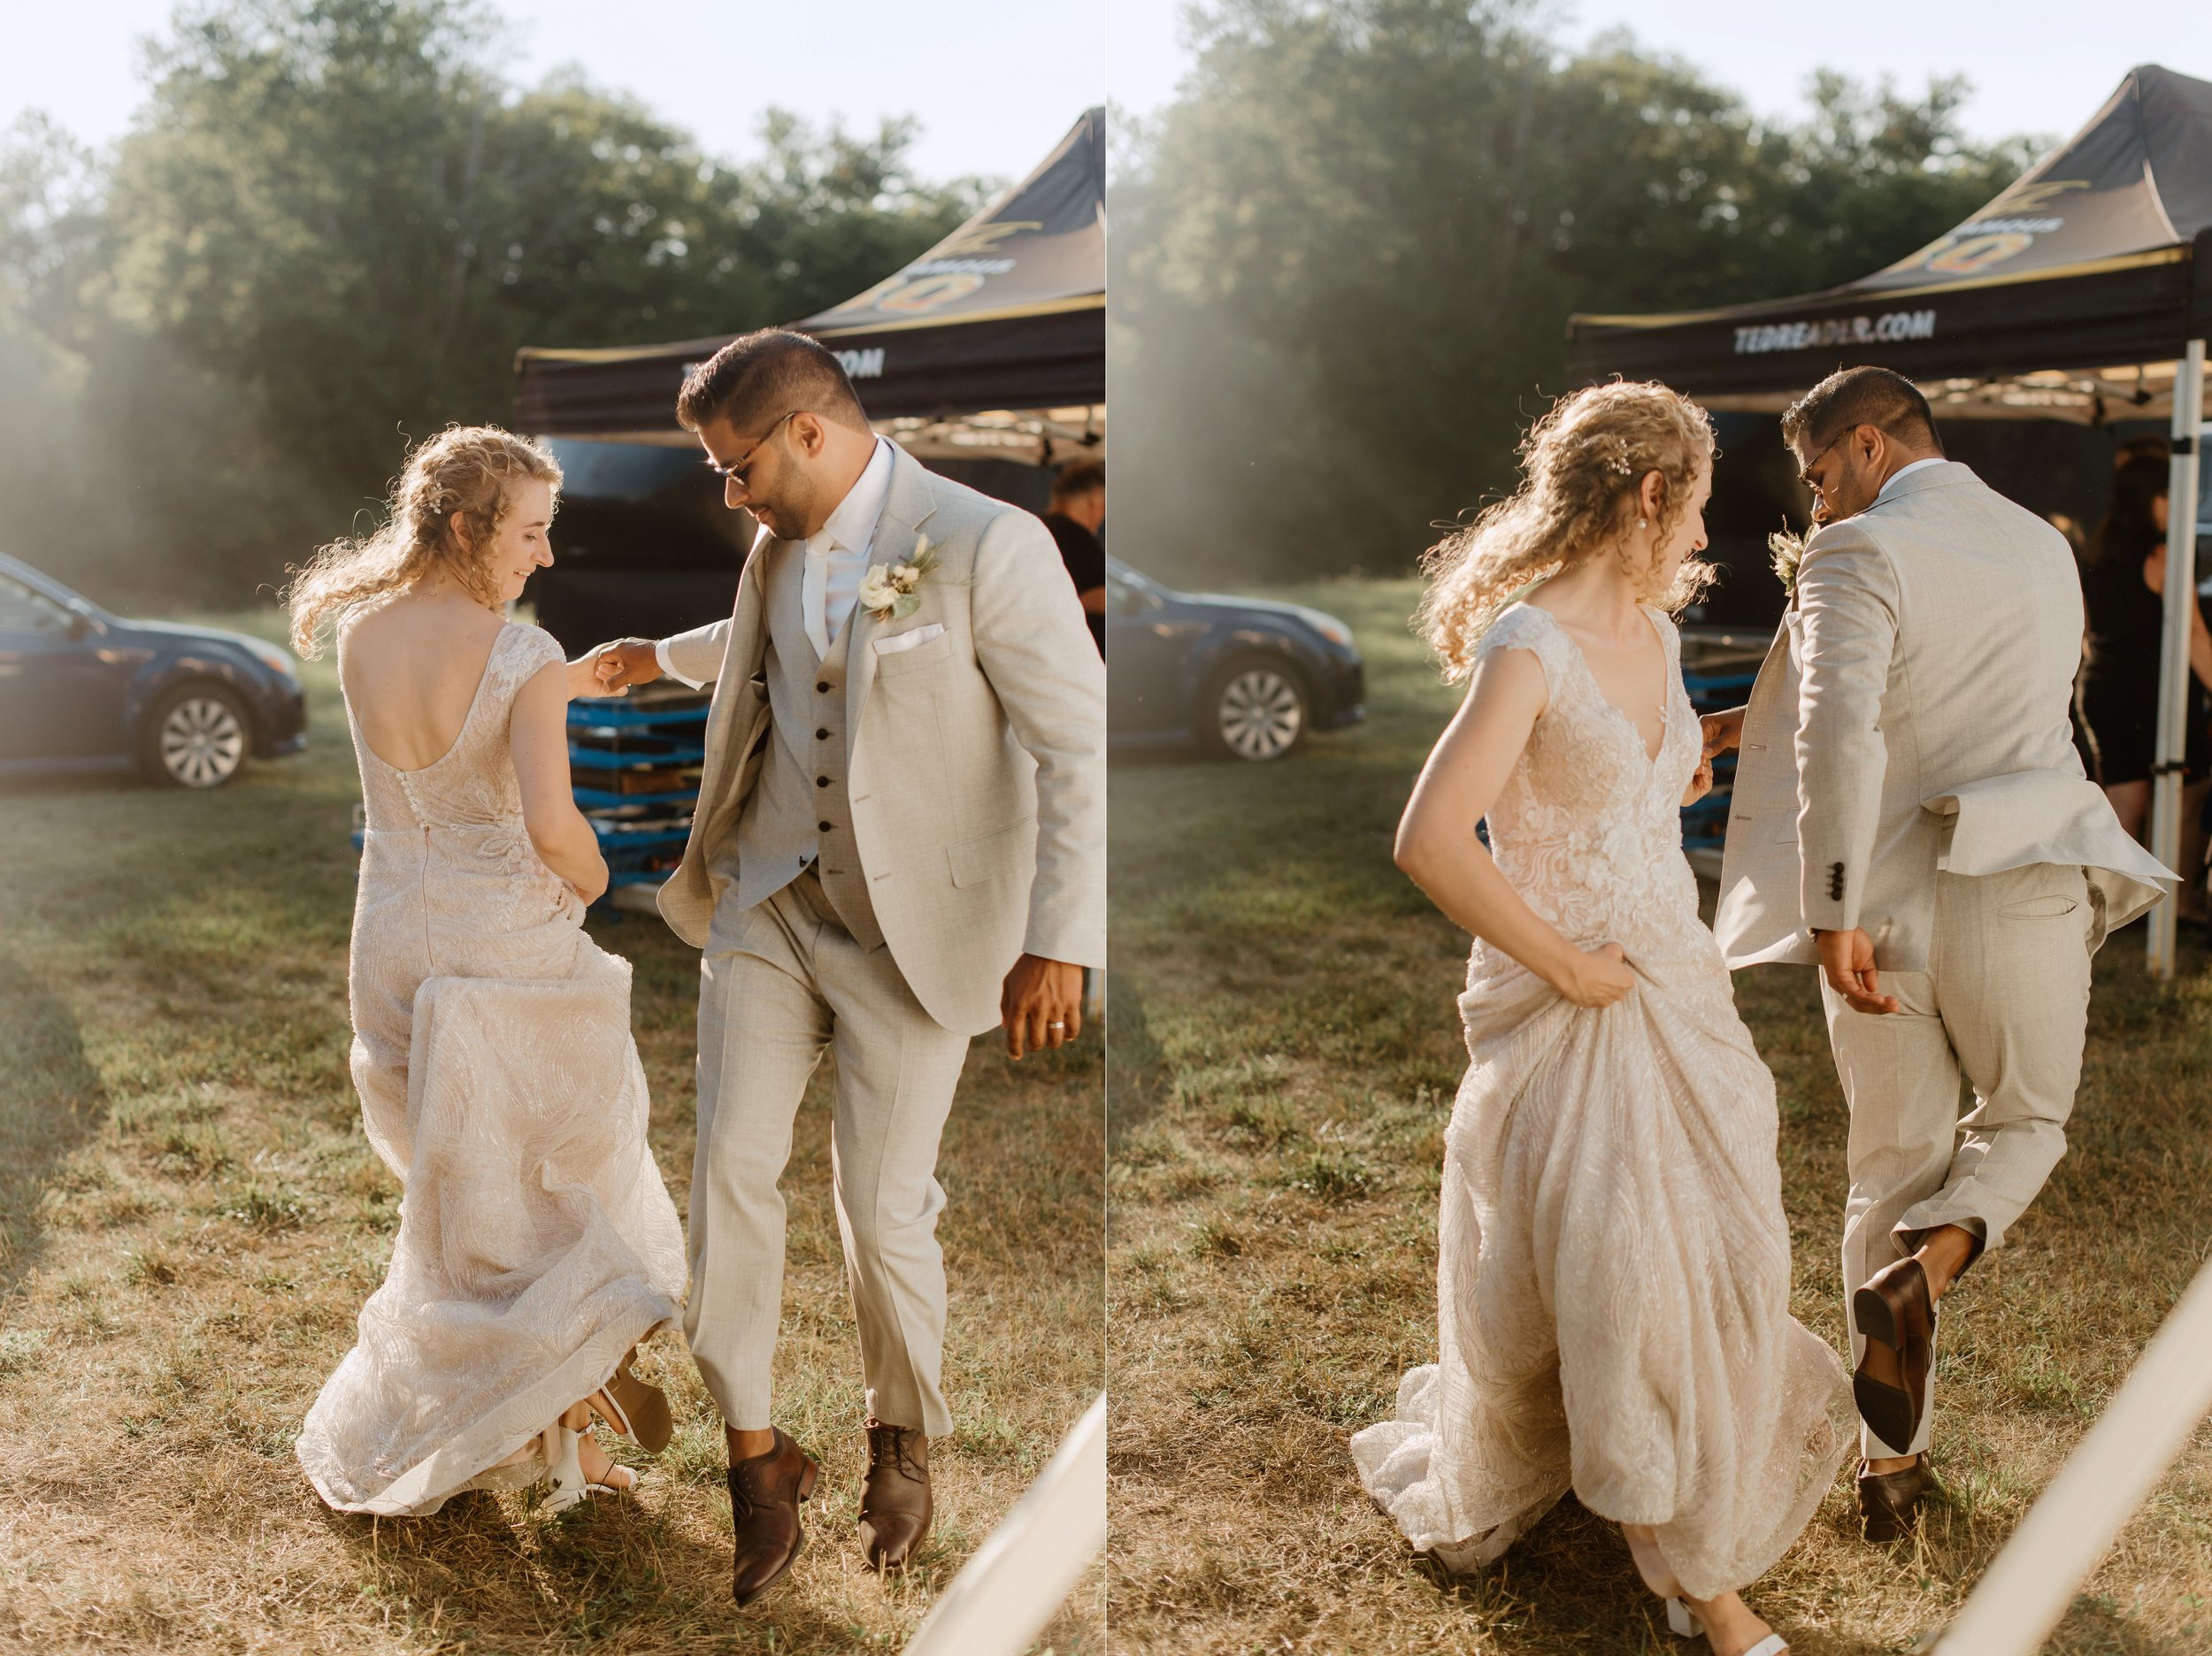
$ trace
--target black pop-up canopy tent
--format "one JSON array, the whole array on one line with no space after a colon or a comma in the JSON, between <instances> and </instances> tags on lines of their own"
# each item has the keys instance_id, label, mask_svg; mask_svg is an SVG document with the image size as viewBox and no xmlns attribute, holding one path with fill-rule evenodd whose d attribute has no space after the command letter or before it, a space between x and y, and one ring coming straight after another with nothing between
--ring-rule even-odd
<instances>
[{"instance_id":1,"label":"black pop-up canopy tent","mask_svg":"<svg viewBox=\"0 0 2212 1656\"><path fill-rule=\"evenodd\" d=\"M1086 112L1043 163L1006 195L901 270L845 302L790 326L823 340L842 360L872 420L918 453L1047 461L1099 439L1104 396L1104 116L1099 108ZM517 356L517 423L532 433L610 441L692 443L672 416L683 373L726 342L726 336L649 347L591 349L525 349Z\"/></svg>"},{"instance_id":2,"label":"black pop-up canopy tent","mask_svg":"<svg viewBox=\"0 0 2212 1656\"><path fill-rule=\"evenodd\" d=\"M1775 410L1839 364L1879 364L1915 379L1944 416L2056 417L2093 422L2165 413L2184 345L2212 329L2212 83L2147 65L2133 70L2089 123L1960 226L1882 271L1826 292L1697 312L1647 316L1578 316L1570 321L1570 363L1579 383L1611 375L1660 380L1718 409Z\"/></svg>"},{"instance_id":3,"label":"black pop-up canopy tent","mask_svg":"<svg viewBox=\"0 0 2212 1656\"><path fill-rule=\"evenodd\" d=\"M1964 223L1893 265L1827 292L1698 312L1648 316L1578 316L1570 320L1570 364L1579 384L1614 375L1662 380L1717 410L1775 410L1839 366L1887 366L1917 381L1941 418L2061 418L2091 423L2167 415L2172 436L2162 698L2151 848L2170 867L2177 867L2198 489L2206 334L2212 334L2212 84L2149 65L2132 71L2087 124ZM2172 973L2174 916L2169 903L2153 911L2149 943L2154 970Z\"/></svg>"}]
</instances>

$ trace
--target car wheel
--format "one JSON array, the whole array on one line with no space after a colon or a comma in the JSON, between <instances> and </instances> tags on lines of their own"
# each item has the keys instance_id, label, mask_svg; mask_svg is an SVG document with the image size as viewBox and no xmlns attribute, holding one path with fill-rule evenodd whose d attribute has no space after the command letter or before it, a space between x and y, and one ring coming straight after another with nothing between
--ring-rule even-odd
<instances>
[{"instance_id":1,"label":"car wheel","mask_svg":"<svg viewBox=\"0 0 2212 1656\"><path fill-rule=\"evenodd\" d=\"M1274 659L1248 657L1232 663L1211 680L1200 709L1199 727L1204 747L1217 755L1258 763L1279 760L1293 752L1303 740L1309 724L1310 696L1301 676L1288 663Z\"/></svg>"},{"instance_id":2,"label":"car wheel","mask_svg":"<svg viewBox=\"0 0 2212 1656\"><path fill-rule=\"evenodd\" d=\"M157 780L176 786L197 789L215 788L231 780L244 765L248 745L248 716L233 693L218 686L203 683L184 686L164 695L157 704L146 725L145 767Z\"/></svg>"}]
</instances>

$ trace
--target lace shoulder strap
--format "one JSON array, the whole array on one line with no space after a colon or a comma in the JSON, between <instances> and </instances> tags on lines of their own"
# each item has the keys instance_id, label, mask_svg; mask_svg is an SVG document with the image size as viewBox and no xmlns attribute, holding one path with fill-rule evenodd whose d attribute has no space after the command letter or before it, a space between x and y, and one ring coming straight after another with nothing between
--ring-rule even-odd
<instances>
[{"instance_id":1,"label":"lace shoulder strap","mask_svg":"<svg viewBox=\"0 0 2212 1656\"><path fill-rule=\"evenodd\" d=\"M1680 631L1678 624L1667 611L1655 605L1647 604L1643 606L1661 640L1671 674L1678 678L1681 676L1682 663Z\"/></svg>"},{"instance_id":2,"label":"lace shoulder strap","mask_svg":"<svg viewBox=\"0 0 2212 1656\"><path fill-rule=\"evenodd\" d=\"M496 639L486 665L486 701L510 701L524 684L547 666L566 660L557 642L541 627L510 622Z\"/></svg>"},{"instance_id":3,"label":"lace shoulder strap","mask_svg":"<svg viewBox=\"0 0 2212 1656\"><path fill-rule=\"evenodd\" d=\"M1506 608L1485 632L1475 647L1477 662L1498 649L1525 649L1535 655L1545 674L1548 698L1556 706L1568 683L1569 661L1564 652L1573 648L1554 617L1541 608L1517 602Z\"/></svg>"}]
</instances>

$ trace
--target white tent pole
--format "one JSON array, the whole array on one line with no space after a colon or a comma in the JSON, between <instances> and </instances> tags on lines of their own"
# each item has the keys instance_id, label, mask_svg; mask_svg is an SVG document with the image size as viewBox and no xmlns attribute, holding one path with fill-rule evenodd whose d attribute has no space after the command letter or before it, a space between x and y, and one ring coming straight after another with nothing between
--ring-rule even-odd
<instances>
[{"instance_id":1,"label":"white tent pole","mask_svg":"<svg viewBox=\"0 0 2212 1656\"><path fill-rule=\"evenodd\" d=\"M2195 589L2195 529L2198 498L2200 428L2203 422L2202 392L2206 343L2202 339L2189 341L2185 356L2176 363L2168 502L2168 535L2160 686L2149 848L2155 858L2189 880L2196 874L2181 862L2182 763L2186 749L2190 677L2188 653ZM2177 904L2171 901L2154 906L2148 918L2147 963L2154 977L2170 979L2175 970Z\"/></svg>"},{"instance_id":2,"label":"white tent pole","mask_svg":"<svg viewBox=\"0 0 2212 1656\"><path fill-rule=\"evenodd\" d=\"M2212 1265L2204 1267L2099 1418L2014 1532L1935 1646L1931 1656L2033 1656L2069 1607L2078 1588L2187 1444L2198 1422L2212 1409Z\"/></svg>"},{"instance_id":3,"label":"white tent pole","mask_svg":"<svg viewBox=\"0 0 2212 1656\"><path fill-rule=\"evenodd\" d=\"M1107 1403L1102 1392L1064 1438L1056 1454L1002 1523L987 1536L943 1592L905 1649L905 1656L1018 1656L1029 1650L1105 1543L1108 1511Z\"/></svg>"}]
</instances>

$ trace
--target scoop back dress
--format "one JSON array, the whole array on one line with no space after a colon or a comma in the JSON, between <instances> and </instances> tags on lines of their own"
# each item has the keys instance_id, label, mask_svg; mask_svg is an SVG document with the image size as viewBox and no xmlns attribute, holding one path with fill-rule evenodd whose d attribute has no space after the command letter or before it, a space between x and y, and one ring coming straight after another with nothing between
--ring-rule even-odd
<instances>
[{"instance_id":1,"label":"scoop back dress","mask_svg":"<svg viewBox=\"0 0 2212 1656\"><path fill-rule=\"evenodd\" d=\"M314 1400L296 1447L322 1499L337 1510L390 1515L430 1514L461 1488L526 1484L544 1470L527 1446L563 1410L606 1384L632 1345L677 1318L686 1275L681 1228L647 1143L647 1086L630 1031L628 963L599 949L582 931L584 904L538 857L525 827L507 732L516 694L533 676L563 659L556 641L538 628L509 623L497 636L458 738L434 763L403 771L376 757L348 705L367 818L350 953L351 1063L368 1141L404 1186L388 1274L358 1315L357 1340Z\"/></svg>"}]
</instances>

